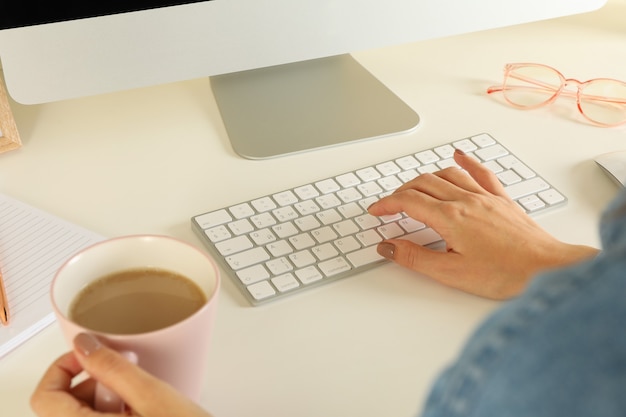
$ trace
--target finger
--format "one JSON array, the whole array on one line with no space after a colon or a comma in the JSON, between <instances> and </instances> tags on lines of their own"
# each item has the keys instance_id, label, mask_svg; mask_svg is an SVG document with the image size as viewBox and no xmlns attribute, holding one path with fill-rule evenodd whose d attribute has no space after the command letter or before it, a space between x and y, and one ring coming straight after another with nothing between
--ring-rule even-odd
<instances>
[{"instance_id":1,"label":"finger","mask_svg":"<svg viewBox=\"0 0 626 417\"><path fill-rule=\"evenodd\" d=\"M463 191L456 182L465 183L463 182L473 181L469 176L456 167L452 167L433 173L424 173L396 189L394 193L400 193L409 190L414 190L426 194L439 200L446 201L454 200L460 198Z\"/></svg>"},{"instance_id":2,"label":"finger","mask_svg":"<svg viewBox=\"0 0 626 417\"><path fill-rule=\"evenodd\" d=\"M468 191L474 193L486 193L485 189L466 171L457 167L452 167L433 173L433 175L437 176L456 186L452 187L456 192L449 198L445 198L447 200L460 198L462 193Z\"/></svg>"},{"instance_id":3,"label":"finger","mask_svg":"<svg viewBox=\"0 0 626 417\"><path fill-rule=\"evenodd\" d=\"M494 173L474 158L457 149L454 154L454 159L476 182L479 186L488 192L500 196L508 197L508 195L500 182Z\"/></svg>"},{"instance_id":4,"label":"finger","mask_svg":"<svg viewBox=\"0 0 626 417\"><path fill-rule=\"evenodd\" d=\"M368 211L371 215L380 216L405 212L417 220L422 220L419 211L427 215L427 213L434 210L429 207L435 207L440 204L440 200L418 190L412 189L405 189L407 190L397 191L390 195L379 200L368 207Z\"/></svg>"},{"instance_id":5,"label":"finger","mask_svg":"<svg viewBox=\"0 0 626 417\"><path fill-rule=\"evenodd\" d=\"M70 391L72 395L79 400L84 402L87 404L92 405L94 400L94 396L96 381L91 378L89 378L74 386Z\"/></svg>"},{"instance_id":6,"label":"finger","mask_svg":"<svg viewBox=\"0 0 626 417\"><path fill-rule=\"evenodd\" d=\"M74 340L75 348L78 359L88 373L96 380L119 395L123 400L127 404L140 415L155 417L164 417L174 415L184 415L187 410L190 415L199 408L189 400L181 395L169 385L151 375L139 367L125 359L121 354L103 345L96 337L84 333L78 335ZM155 397L160 400L155 402Z\"/></svg>"},{"instance_id":7,"label":"finger","mask_svg":"<svg viewBox=\"0 0 626 417\"><path fill-rule=\"evenodd\" d=\"M83 403L69 394L73 378L79 374L83 369L73 353L67 353L59 358L47 369L35 390L30 401L31 407L39 417L75 416L80 415L85 417L90 415L89 411Z\"/></svg>"},{"instance_id":8,"label":"finger","mask_svg":"<svg viewBox=\"0 0 626 417\"><path fill-rule=\"evenodd\" d=\"M390 239L379 244L377 250L380 255L402 266L423 274L428 276L447 285L441 278L449 275L445 272L449 269L453 270L458 261L459 255L453 252L444 252L431 249L403 239Z\"/></svg>"}]
</instances>

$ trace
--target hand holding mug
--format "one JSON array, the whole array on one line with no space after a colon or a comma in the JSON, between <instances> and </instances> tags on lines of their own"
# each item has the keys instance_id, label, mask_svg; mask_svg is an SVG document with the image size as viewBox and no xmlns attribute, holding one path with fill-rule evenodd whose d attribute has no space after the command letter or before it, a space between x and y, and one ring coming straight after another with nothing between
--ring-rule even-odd
<instances>
[{"instance_id":1,"label":"hand holding mug","mask_svg":"<svg viewBox=\"0 0 626 417\"><path fill-rule=\"evenodd\" d=\"M128 406L127 412L144 417L211 417L208 413L168 384L156 378L132 363L117 352L105 346L93 334L79 333L74 340L74 352L66 353L55 361L44 374L31 399L31 406L39 417L97 417L106 415L93 410L96 379L109 387L114 391L121 393L122 399ZM83 381L77 385L73 385L73 381L83 370L93 377ZM129 414L115 413L106 416L126 416Z\"/></svg>"}]
</instances>

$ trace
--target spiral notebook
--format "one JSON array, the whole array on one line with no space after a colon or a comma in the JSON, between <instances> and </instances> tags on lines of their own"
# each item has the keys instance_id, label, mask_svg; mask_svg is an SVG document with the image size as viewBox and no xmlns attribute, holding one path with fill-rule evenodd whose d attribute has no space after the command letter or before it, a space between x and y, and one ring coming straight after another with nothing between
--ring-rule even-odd
<instances>
[{"instance_id":1,"label":"spiral notebook","mask_svg":"<svg viewBox=\"0 0 626 417\"><path fill-rule=\"evenodd\" d=\"M81 249L103 239L103 237L69 222L0 193L0 262L10 314L10 322L8 326L0 326L0 359L50 324L55 320L52 310L49 294L50 285L56 271L64 262Z\"/></svg>"}]
</instances>

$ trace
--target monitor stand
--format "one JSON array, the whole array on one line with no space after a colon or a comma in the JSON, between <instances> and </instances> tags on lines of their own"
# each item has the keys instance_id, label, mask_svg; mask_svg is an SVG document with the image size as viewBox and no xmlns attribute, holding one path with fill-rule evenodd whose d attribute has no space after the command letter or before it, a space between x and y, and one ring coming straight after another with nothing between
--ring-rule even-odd
<instances>
[{"instance_id":1,"label":"monitor stand","mask_svg":"<svg viewBox=\"0 0 626 417\"><path fill-rule=\"evenodd\" d=\"M234 151L243 157L250 159L264 159L409 131L415 128L420 121L417 114L348 54L210 77L211 86Z\"/></svg>"}]
</instances>

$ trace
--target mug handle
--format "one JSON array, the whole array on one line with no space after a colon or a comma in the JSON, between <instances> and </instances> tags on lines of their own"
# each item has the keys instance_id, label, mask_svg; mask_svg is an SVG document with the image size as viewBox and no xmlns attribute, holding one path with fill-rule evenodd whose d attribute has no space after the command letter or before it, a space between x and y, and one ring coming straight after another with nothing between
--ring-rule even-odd
<instances>
[{"instance_id":1,"label":"mug handle","mask_svg":"<svg viewBox=\"0 0 626 417\"><path fill-rule=\"evenodd\" d=\"M118 394L106 386L99 382L96 383L94 398L94 407L96 411L106 412L121 413L125 412L125 404ZM119 353L128 361L136 365L138 362L138 357L133 351L123 351Z\"/></svg>"}]
</instances>

